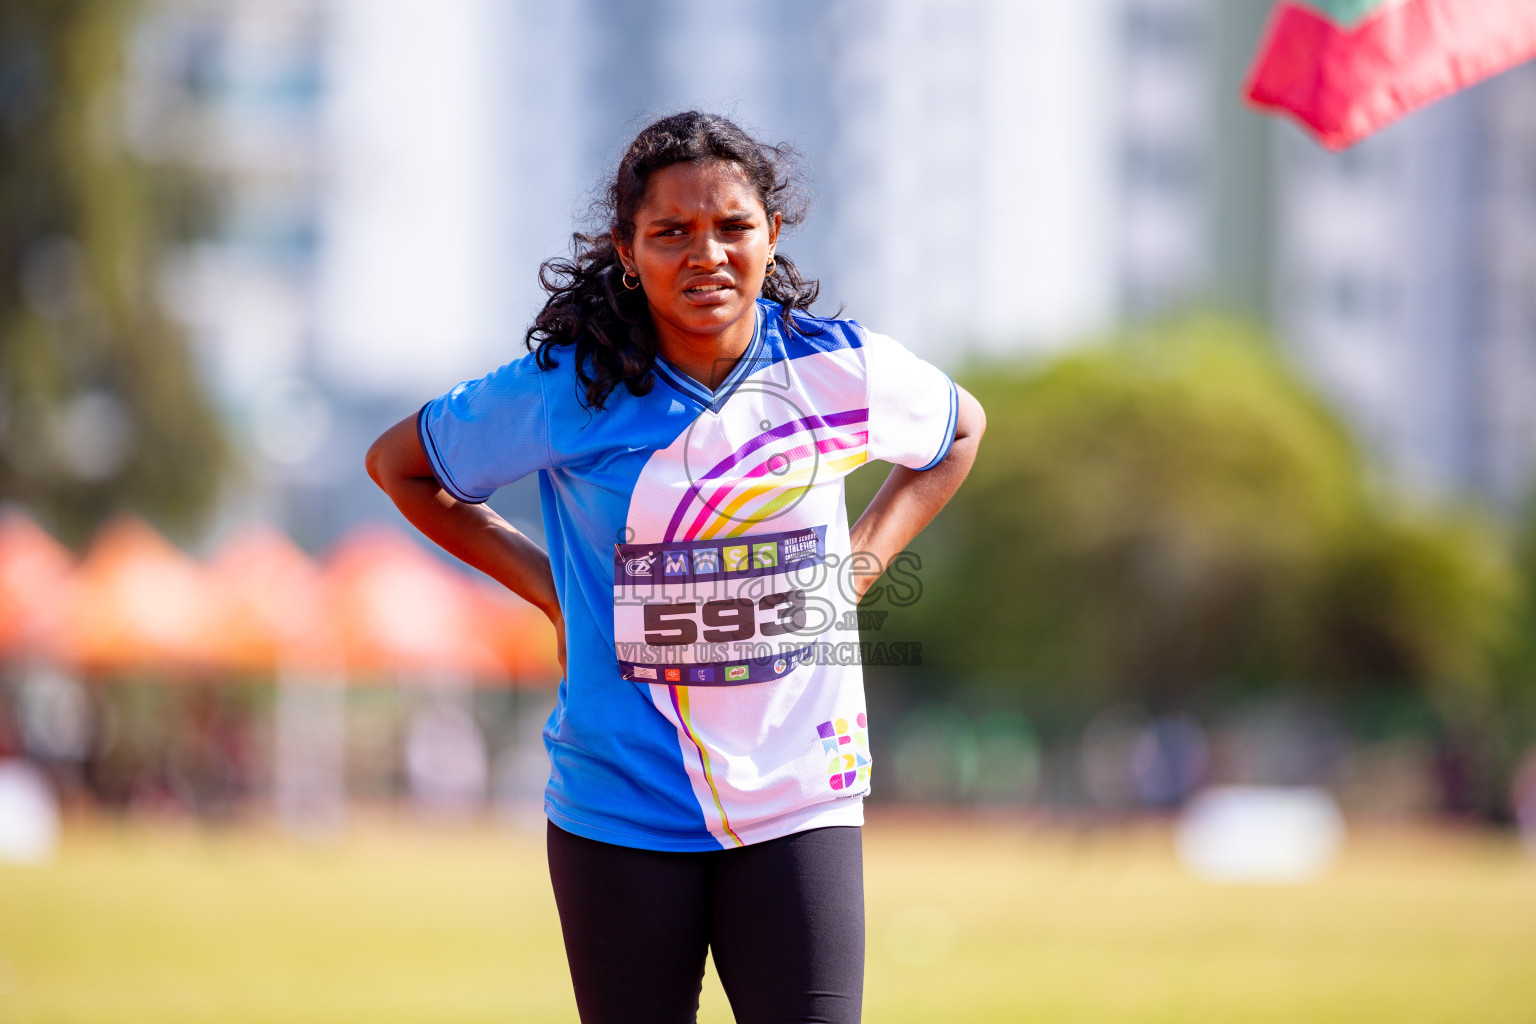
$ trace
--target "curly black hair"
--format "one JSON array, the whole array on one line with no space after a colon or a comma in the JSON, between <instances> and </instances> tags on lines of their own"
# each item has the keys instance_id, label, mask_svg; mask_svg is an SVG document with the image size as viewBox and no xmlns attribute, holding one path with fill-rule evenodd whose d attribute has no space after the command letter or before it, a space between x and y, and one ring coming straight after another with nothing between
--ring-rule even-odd
<instances>
[{"instance_id":1,"label":"curly black hair","mask_svg":"<svg viewBox=\"0 0 1536 1024\"><path fill-rule=\"evenodd\" d=\"M635 396L647 394L655 383L653 371L657 350L656 333L643 290L625 290L620 281L622 271L612 236L616 232L626 245L634 238L634 215L644 196L647 180L656 170L678 163L720 159L737 164L753 187L770 221L777 212L786 228L802 223L809 205L796 169L794 152L786 145L771 146L757 141L728 118L690 110L663 118L644 128L629 146L595 211L603 229L573 234L572 256L552 258L541 265L538 280L549 296L524 338L542 370L554 368L558 349L574 347L577 374L589 409L600 410L620 382ZM774 273L763 281L762 296L782 305L787 330L790 310L807 310L819 294L819 281L804 278L790 258L776 252Z\"/></svg>"}]
</instances>

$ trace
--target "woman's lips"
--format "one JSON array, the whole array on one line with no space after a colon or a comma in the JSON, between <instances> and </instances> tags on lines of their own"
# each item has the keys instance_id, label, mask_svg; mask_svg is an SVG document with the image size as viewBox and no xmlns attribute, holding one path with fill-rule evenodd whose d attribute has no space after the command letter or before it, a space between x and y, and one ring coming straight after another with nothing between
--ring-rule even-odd
<instances>
[{"instance_id":1,"label":"woman's lips","mask_svg":"<svg viewBox=\"0 0 1536 1024\"><path fill-rule=\"evenodd\" d=\"M729 283L712 281L692 284L683 289L683 296L690 302L697 305L713 305L725 302L733 289Z\"/></svg>"}]
</instances>

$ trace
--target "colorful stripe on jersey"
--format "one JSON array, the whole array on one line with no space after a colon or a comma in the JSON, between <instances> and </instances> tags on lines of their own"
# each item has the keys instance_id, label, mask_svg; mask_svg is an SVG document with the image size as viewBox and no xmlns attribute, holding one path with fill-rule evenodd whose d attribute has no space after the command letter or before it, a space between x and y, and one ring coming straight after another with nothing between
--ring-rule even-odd
<instances>
[{"instance_id":1,"label":"colorful stripe on jersey","mask_svg":"<svg viewBox=\"0 0 1536 1024\"><path fill-rule=\"evenodd\" d=\"M704 776L713 799L716 810L719 815L722 829L735 843L739 847L745 845L730 825L715 780L710 758L706 747L698 738L691 724L689 712L689 692L687 686L670 686L669 690L674 710L678 717L678 721L699 755Z\"/></svg>"}]
</instances>

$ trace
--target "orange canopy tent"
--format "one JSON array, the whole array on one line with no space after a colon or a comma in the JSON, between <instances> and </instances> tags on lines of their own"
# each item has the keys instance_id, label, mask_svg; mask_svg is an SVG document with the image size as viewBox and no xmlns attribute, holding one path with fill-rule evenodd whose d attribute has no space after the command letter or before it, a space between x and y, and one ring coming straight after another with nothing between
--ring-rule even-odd
<instances>
[{"instance_id":1,"label":"orange canopy tent","mask_svg":"<svg viewBox=\"0 0 1536 1024\"><path fill-rule=\"evenodd\" d=\"M323 598L320 568L282 532L263 523L240 529L225 542L208 567L208 578L230 603L231 617L221 645L227 665L252 670L275 670L287 668L326 673L341 669L343 658L336 625Z\"/></svg>"},{"instance_id":2,"label":"orange canopy tent","mask_svg":"<svg viewBox=\"0 0 1536 1024\"><path fill-rule=\"evenodd\" d=\"M84 670L117 671L156 668L176 670L205 670L226 668L230 660L225 644L234 614L230 601L211 581L200 565L177 550L142 521L126 517L107 525L97 536L66 590L53 640L56 655Z\"/></svg>"},{"instance_id":3,"label":"orange canopy tent","mask_svg":"<svg viewBox=\"0 0 1536 1024\"><path fill-rule=\"evenodd\" d=\"M522 682L557 678L553 636L546 620L526 603L490 585L471 582L397 530L377 525L358 527L339 544L326 565L322 587L323 600L333 618L349 672L406 672L426 675L457 674L483 681Z\"/></svg>"},{"instance_id":4,"label":"orange canopy tent","mask_svg":"<svg viewBox=\"0 0 1536 1024\"><path fill-rule=\"evenodd\" d=\"M0 521L0 656L44 655L86 671L263 672L287 668L324 675L452 674L491 684L545 682L558 678L554 639L547 620L525 602L489 581L469 579L399 530L380 526L358 527L341 542L322 571L284 535L271 527L252 526L233 535L207 568L180 552L139 519L124 518L105 526L73 573L69 554L32 522L16 515Z\"/></svg>"},{"instance_id":5,"label":"orange canopy tent","mask_svg":"<svg viewBox=\"0 0 1536 1024\"><path fill-rule=\"evenodd\" d=\"M30 520L17 513L0 518L0 656L19 657L40 653L46 649L50 634L57 627L60 610L68 584L73 560L66 549Z\"/></svg>"}]
</instances>

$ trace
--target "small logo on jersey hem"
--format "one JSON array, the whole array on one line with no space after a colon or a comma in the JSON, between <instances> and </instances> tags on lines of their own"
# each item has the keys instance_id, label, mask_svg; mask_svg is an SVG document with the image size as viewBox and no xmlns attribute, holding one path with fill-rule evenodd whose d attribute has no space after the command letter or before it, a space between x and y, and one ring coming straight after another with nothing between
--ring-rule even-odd
<instances>
[{"instance_id":1,"label":"small logo on jersey hem","mask_svg":"<svg viewBox=\"0 0 1536 1024\"><path fill-rule=\"evenodd\" d=\"M868 749L866 715L862 711L855 716L852 728L846 717L826 721L816 726L823 756L832 754L827 766L829 787L836 791L851 789L858 783L867 782L872 764Z\"/></svg>"}]
</instances>

